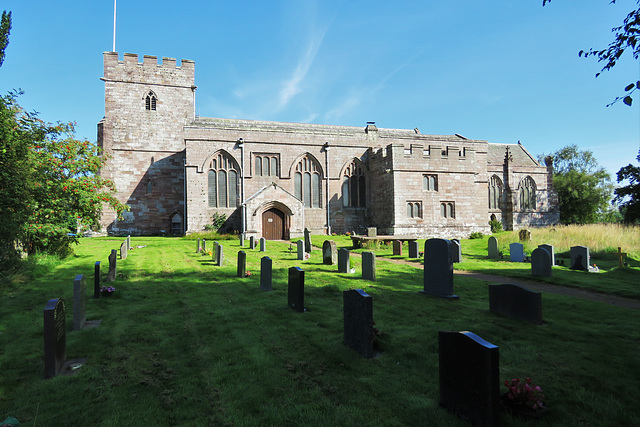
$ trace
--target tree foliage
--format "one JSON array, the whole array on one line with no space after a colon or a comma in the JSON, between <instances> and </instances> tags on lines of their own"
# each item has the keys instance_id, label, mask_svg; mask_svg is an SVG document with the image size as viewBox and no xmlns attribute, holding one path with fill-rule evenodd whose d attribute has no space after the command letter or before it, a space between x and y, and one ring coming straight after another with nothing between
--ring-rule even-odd
<instances>
[{"instance_id":1,"label":"tree foliage","mask_svg":"<svg viewBox=\"0 0 640 427\"><path fill-rule=\"evenodd\" d=\"M613 185L610 174L603 168L599 166L592 152L579 150L576 145L570 145L546 156L544 162L548 165L551 161L554 167L553 185L558 194L561 222L566 224L573 223L591 223L602 221L608 213L609 200L611 200L613 189Z\"/></svg>"},{"instance_id":2,"label":"tree foliage","mask_svg":"<svg viewBox=\"0 0 640 427\"><path fill-rule=\"evenodd\" d=\"M640 166L634 166L630 164L620 169L617 173L617 182L620 183L628 180L630 184L615 189L615 197L614 201L619 202L624 216L624 221L630 223L640 222ZM636 159L640 164L640 150Z\"/></svg>"},{"instance_id":3,"label":"tree foliage","mask_svg":"<svg viewBox=\"0 0 640 427\"><path fill-rule=\"evenodd\" d=\"M9 37L11 26L11 12L3 11L0 20L0 68L4 61L5 54L5 50L8 45L9 41Z\"/></svg>"},{"instance_id":4,"label":"tree foliage","mask_svg":"<svg viewBox=\"0 0 640 427\"><path fill-rule=\"evenodd\" d=\"M596 49L582 50L577 54L582 57L595 57L606 65L596 75L597 78L602 72L613 68L627 49L629 49L634 59L638 60L640 57L640 0L636 0L638 8L629 13L621 25L612 29L614 35L614 39L606 49ZM640 79L629 83L624 89L625 94L615 98L611 105L621 100L628 106L632 105L632 95L636 90L640 90ZM543 6L552 1L550 0L543 0ZM610 3L615 3L617 0L611 0Z\"/></svg>"}]
</instances>

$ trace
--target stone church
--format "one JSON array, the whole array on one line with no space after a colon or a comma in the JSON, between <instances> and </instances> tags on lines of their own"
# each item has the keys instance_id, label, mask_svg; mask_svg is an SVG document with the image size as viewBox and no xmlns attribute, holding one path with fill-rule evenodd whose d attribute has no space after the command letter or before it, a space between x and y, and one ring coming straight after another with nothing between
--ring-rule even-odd
<instances>
[{"instance_id":1,"label":"stone church","mask_svg":"<svg viewBox=\"0 0 640 427\"><path fill-rule=\"evenodd\" d=\"M521 144L495 144L458 135L431 135L421 133L418 128L408 130L379 128L373 121L357 127L198 117L195 113L195 65L194 61L165 58L159 63L155 56L144 56L141 62L136 54L125 54L121 61L116 52L104 52L105 115L98 125L98 141L109 161L100 174L115 182L120 200L132 209L119 221L111 211L104 211L102 224L110 234L181 234L204 230L215 214L227 216L222 230L271 239L284 239L300 236L306 227L314 234L354 232L363 233L366 227L377 227L378 234L420 237L468 237L471 232L489 233L489 219L498 219L506 230L558 223L559 217L557 196L552 187L552 168L540 165Z\"/></svg>"}]
</instances>

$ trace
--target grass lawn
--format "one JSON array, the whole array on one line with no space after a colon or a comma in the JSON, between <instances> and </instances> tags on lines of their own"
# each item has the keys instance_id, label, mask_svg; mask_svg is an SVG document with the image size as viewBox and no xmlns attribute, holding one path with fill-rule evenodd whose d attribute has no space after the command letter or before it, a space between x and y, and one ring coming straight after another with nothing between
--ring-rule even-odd
<instances>
[{"instance_id":1,"label":"grass lawn","mask_svg":"<svg viewBox=\"0 0 640 427\"><path fill-rule=\"evenodd\" d=\"M500 380L529 376L543 388L550 411L537 425L633 425L640 416L636 400L640 375L640 315L634 310L553 294L543 294L543 326L536 326L490 314L486 281L456 276L454 289L460 300L445 300L421 294L423 273L417 266L390 262L391 246L374 249L377 255L377 282L361 281L360 257L350 257L357 274L338 274L336 266L322 265L321 250L314 251L310 259L298 262L286 242L267 242L267 254L273 261L273 292L259 290L261 252L245 249L251 278L235 278L238 240L224 241L225 266L215 267L210 257L195 253L195 242L189 238L132 237L132 245L146 247L130 250L128 259L119 262L115 295L87 302L87 320L102 319L101 327L72 333L72 282L75 274L84 274L92 285L94 263L101 260L106 275L109 251L118 248L123 238L83 239L74 256L62 261L42 260L31 274L18 277L0 289L0 421L11 414L25 426L278 425L415 425L462 426L467 424L438 406L438 330L469 331L500 347ZM67 358L87 357L87 362L76 375L43 380L42 310L49 299L60 297L67 301ZM373 297L374 320L381 333L382 357L365 359L343 345L342 290L363 289ZM596 261L604 272L592 275L555 267L552 282L640 298L637 289L640 266L634 257L628 270L607 269L609 260ZM526 273L528 265L483 259L487 238L463 241L464 262L455 267L512 276ZM305 313L297 313L287 306L287 268L297 265L305 270ZM526 424L504 413L503 426ZM339 247L351 247L348 237L334 236ZM314 236L314 244L321 246L326 237Z\"/></svg>"}]
</instances>

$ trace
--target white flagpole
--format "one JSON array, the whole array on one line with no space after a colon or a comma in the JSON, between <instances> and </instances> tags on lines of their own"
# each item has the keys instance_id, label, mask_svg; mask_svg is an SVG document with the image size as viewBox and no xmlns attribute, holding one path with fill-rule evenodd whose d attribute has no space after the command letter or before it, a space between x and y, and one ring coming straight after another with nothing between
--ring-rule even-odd
<instances>
[{"instance_id":1,"label":"white flagpole","mask_svg":"<svg viewBox=\"0 0 640 427\"><path fill-rule=\"evenodd\" d=\"M114 9L113 28L113 47L112 52L116 52L116 1L118 0L114 0Z\"/></svg>"}]
</instances>

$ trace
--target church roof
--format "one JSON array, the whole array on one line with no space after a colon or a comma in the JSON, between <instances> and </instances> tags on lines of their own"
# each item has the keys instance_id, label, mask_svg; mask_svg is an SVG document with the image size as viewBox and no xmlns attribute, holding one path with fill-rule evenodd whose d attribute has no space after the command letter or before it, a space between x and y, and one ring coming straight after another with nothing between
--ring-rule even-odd
<instances>
[{"instance_id":1,"label":"church roof","mask_svg":"<svg viewBox=\"0 0 640 427\"><path fill-rule=\"evenodd\" d=\"M503 165L507 148L508 148L513 160L513 164L520 166L540 166L536 159L519 143L517 144L499 144L489 143L488 145L487 160L489 165Z\"/></svg>"}]
</instances>

